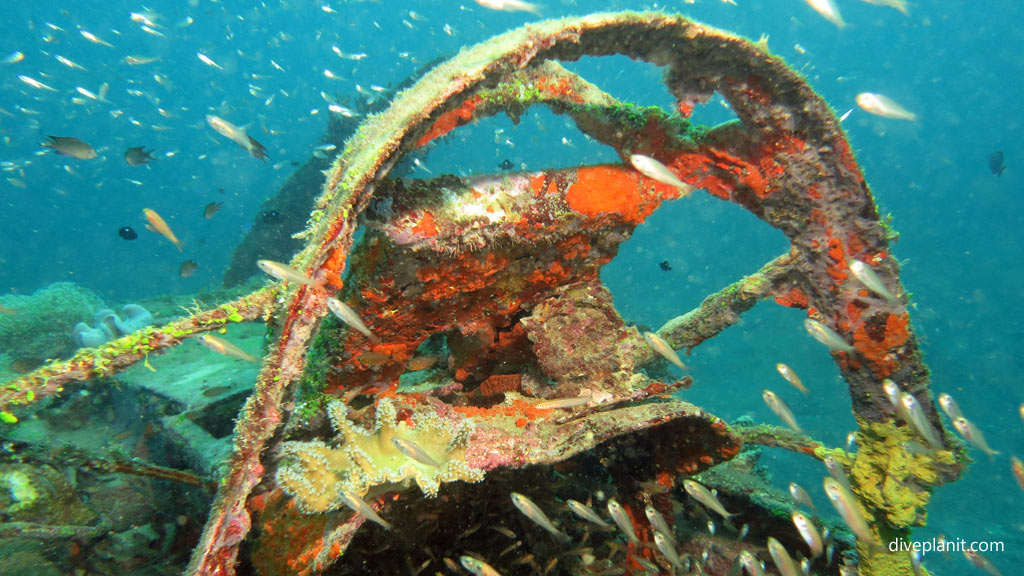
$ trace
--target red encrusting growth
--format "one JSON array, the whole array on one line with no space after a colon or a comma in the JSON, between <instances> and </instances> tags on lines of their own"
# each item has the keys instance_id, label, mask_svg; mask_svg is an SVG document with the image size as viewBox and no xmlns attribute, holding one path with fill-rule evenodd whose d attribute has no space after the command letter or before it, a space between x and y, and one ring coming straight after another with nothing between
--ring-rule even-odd
<instances>
[{"instance_id":1,"label":"red encrusting growth","mask_svg":"<svg viewBox=\"0 0 1024 576\"><path fill-rule=\"evenodd\" d=\"M485 420L499 416L514 418L524 418L529 421L546 418L552 415L552 411L537 409L530 403L522 399L518 399L509 404L498 404L490 407L484 408L472 406L454 406L453 410L467 417Z\"/></svg>"},{"instance_id":2,"label":"red encrusting growth","mask_svg":"<svg viewBox=\"0 0 1024 576\"><path fill-rule=\"evenodd\" d=\"M438 137L445 135L456 128L465 124L472 120L475 108L483 99L479 96L474 96L465 100L456 108L443 113L435 122L429 130L415 144L416 147L421 147Z\"/></svg>"},{"instance_id":3,"label":"red encrusting growth","mask_svg":"<svg viewBox=\"0 0 1024 576\"><path fill-rule=\"evenodd\" d=\"M657 208L663 200L672 199L678 196L678 191L673 187L650 181L635 170L621 166L602 165L581 167L577 170L577 181L569 187L565 195L566 201L571 209L581 214L593 217L606 213L616 214L630 224L639 224Z\"/></svg>"},{"instance_id":4,"label":"red encrusting growth","mask_svg":"<svg viewBox=\"0 0 1024 576\"><path fill-rule=\"evenodd\" d=\"M424 237L432 237L437 235L438 231L433 214L429 212L425 212L420 221L411 228L411 232L416 235Z\"/></svg>"},{"instance_id":5,"label":"red encrusting growth","mask_svg":"<svg viewBox=\"0 0 1024 576\"><path fill-rule=\"evenodd\" d=\"M799 287L795 287L785 294L775 296L775 301L780 305L792 308L805 309L809 307L809 298Z\"/></svg>"},{"instance_id":6,"label":"red encrusting growth","mask_svg":"<svg viewBox=\"0 0 1024 576\"><path fill-rule=\"evenodd\" d=\"M898 351L907 341L909 337L909 315L905 313L899 315L882 312L868 318L853 330L854 345L858 352L869 361L870 367L878 378L889 377L900 364Z\"/></svg>"},{"instance_id":7,"label":"red encrusting growth","mask_svg":"<svg viewBox=\"0 0 1024 576\"><path fill-rule=\"evenodd\" d=\"M542 77L535 82L534 87L548 98L555 98L561 100L567 100L576 103L584 103L584 98L575 91L573 82L569 77L551 78Z\"/></svg>"},{"instance_id":8,"label":"red encrusting growth","mask_svg":"<svg viewBox=\"0 0 1024 576\"><path fill-rule=\"evenodd\" d=\"M309 574L309 567L313 565L316 558L325 552L324 530L328 525L328 518L323 515L310 515L299 510L295 500L287 496L279 488L256 497L261 499L258 517L264 536L253 550L253 561L265 570L272 567L280 574Z\"/></svg>"},{"instance_id":9,"label":"red encrusting growth","mask_svg":"<svg viewBox=\"0 0 1024 576\"><path fill-rule=\"evenodd\" d=\"M826 271L833 280L833 284L838 286L846 281L849 275L845 256L845 252L842 241L838 237L830 236L827 241L827 254L831 262L827 264Z\"/></svg>"}]
</instances>

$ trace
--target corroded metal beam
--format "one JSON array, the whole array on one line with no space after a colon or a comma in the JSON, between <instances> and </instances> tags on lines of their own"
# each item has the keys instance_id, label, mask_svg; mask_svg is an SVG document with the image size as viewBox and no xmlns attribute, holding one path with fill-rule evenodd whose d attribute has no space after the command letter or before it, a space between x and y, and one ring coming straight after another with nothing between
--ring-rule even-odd
<instances>
[{"instance_id":1,"label":"corroded metal beam","mask_svg":"<svg viewBox=\"0 0 1024 576\"><path fill-rule=\"evenodd\" d=\"M189 339L209 331L222 329L234 323L261 320L273 310L277 288L270 286L209 310L197 310L185 317L160 327L148 327L95 348L82 349L71 359L48 363L33 371L6 381L0 389L0 412L25 406L63 391L65 386L99 377L111 376L128 368L139 362L148 362L149 355L161 354Z\"/></svg>"}]
</instances>

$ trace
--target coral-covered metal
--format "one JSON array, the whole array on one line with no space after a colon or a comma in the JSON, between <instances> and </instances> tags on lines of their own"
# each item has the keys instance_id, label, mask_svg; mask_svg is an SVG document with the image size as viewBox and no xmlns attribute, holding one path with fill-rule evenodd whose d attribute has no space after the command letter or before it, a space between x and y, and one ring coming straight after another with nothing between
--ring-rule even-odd
<instances>
[{"instance_id":1,"label":"coral-covered metal","mask_svg":"<svg viewBox=\"0 0 1024 576\"><path fill-rule=\"evenodd\" d=\"M402 191L385 177L400 157L479 117L503 111L515 117L527 106L538 102L573 116L585 133L616 148L624 157L635 152L656 158L686 182L743 207L786 234L794 248L786 263L788 281L773 284L771 294L781 304L802 308L853 345L853 351L833 353L850 387L854 412L864 424L892 422L893 410L880 390L880 379L890 377L919 398L936 423L927 377L902 301L887 301L872 294L848 274L848 263L857 258L873 268L892 293L902 293L884 227L837 121L827 105L779 60L743 40L677 17L647 14L615 14L541 23L496 37L438 67L355 134L331 170L309 227L307 248L293 260L307 273L329 279L325 290L301 286L287 300L282 333L237 428L236 453L191 570L195 574L230 573L239 542L250 529L248 498L269 463L262 454L286 412L281 407L305 369L306 353L326 310L325 296L340 288L359 215L376 202L367 216L380 219L375 233L361 248L346 296L360 307L383 343L375 345L354 334L327 348L330 373L312 370L328 382L327 393L396 396L398 419L425 412L478 426L459 451L482 445L500 465L523 465L513 448L521 443L500 440L510 429L528 429L539 418L508 378L497 384L502 358L517 357L512 375L533 371L554 382L553 395L606 394L618 401L651 393L633 370L639 342L634 331L624 328L595 281L597 270L614 255L616 244L674 190L643 178L626 165L584 167L573 170L425 184ZM553 69L547 61L620 53L667 67L665 82L678 101L679 117L621 105L572 76ZM431 335L450 331L453 380L438 393L424 398L401 394L398 384L406 362ZM706 131L692 130L684 119L695 105L708 101L716 92L729 102L740 121ZM472 389L509 389L507 401L485 407L449 405L445 397L470 401ZM907 524L875 516L874 526L898 532ZM500 417L513 421L500 435L489 432ZM873 551L862 549L862 566L871 574ZM472 467L495 468L495 462L466 459ZM604 338L588 338L592 325L606 329ZM883 504L864 499L869 516ZM676 344L687 342L680 333L665 330ZM601 346L577 350L596 340Z\"/></svg>"},{"instance_id":2,"label":"coral-covered metal","mask_svg":"<svg viewBox=\"0 0 1024 576\"><path fill-rule=\"evenodd\" d=\"M253 532L251 561L264 574L318 573L329 568L366 534L381 535L347 508L359 504L428 525L443 518L457 528L450 503L474 521L453 537L491 546L499 536L474 536L500 505L509 510L508 487L531 486L537 498L584 496L566 478L585 483L589 493L613 490L642 541L654 537L642 519L644 502L670 513L667 495L680 474L691 475L736 456L743 440L831 456L817 443L757 431L737 436L722 421L669 395L692 382L688 377L654 378L641 369L657 358L645 339L619 317L598 273L636 226L680 190L644 177L625 160L633 153L653 157L688 184L746 209L787 236L791 250L657 331L674 347L691 349L724 329L762 298L805 311L851 347L831 352L850 388L861 452L848 471L871 529L884 539L907 535L910 526L921 523L932 486L955 479L963 464L954 448L913 456L900 448L910 436L880 387L886 377L916 397L935 426L939 425L885 228L836 118L826 103L779 59L745 40L673 15L622 13L543 22L497 36L440 65L358 129L334 163L305 232L306 247L291 264L325 284L290 287L278 301L276 341L236 425L234 452L188 572L195 575L233 575L241 543ZM535 103L571 117L585 134L616 149L624 163L557 170L402 182L387 177L399 159L482 117L505 112L514 120ZM677 102L673 113L621 103L553 62L617 53L665 67L664 81ZM652 546L619 545L604 534L573 533L609 554L578 553L569 567L638 571L653 558ZM860 545L860 574L884 574L910 570L907 557ZM727 101L739 120L712 128L691 125L689 114L717 94ZM328 317L327 298L334 296L357 308L374 336L369 338ZM854 259L867 264L897 299L874 295L848 271ZM742 544L733 542L731 557L718 550L704 565L707 573L725 573ZM353 546L354 562L388 562L365 546ZM548 550L555 564L534 567L536 572L556 570L559 552L534 539L533 550ZM426 542L440 528L423 529L418 542ZM360 224L367 232L353 250Z\"/></svg>"}]
</instances>

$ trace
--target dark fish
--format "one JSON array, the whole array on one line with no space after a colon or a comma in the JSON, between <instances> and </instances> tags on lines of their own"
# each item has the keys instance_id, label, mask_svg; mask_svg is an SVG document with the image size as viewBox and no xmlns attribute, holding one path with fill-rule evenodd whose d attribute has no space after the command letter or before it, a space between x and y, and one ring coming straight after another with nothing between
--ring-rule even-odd
<instances>
[{"instance_id":1,"label":"dark fish","mask_svg":"<svg viewBox=\"0 0 1024 576\"><path fill-rule=\"evenodd\" d=\"M212 218L221 208L223 203L221 202L211 202L205 206L204 211L204 218L208 219Z\"/></svg>"},{"instance_id":2,"label":"dark fish","mask_svg":"<svg viewBox=\"0 0 1024 576\"><path fill-rule=\"evenodd\" d=\"M130 226L126 226L118 229L118 235L122 238L126 240L134 240L138 238L137 234Z\"/></svg>"},{"instance_id":3,"label":"dark fish","mask_svg":"<svg viewBox=\"0 0 1024 576\"><path fill-rule=\"evenodd\" d=\"M223 386L215 386L207 389L202 392L203 396L208 397L216 397L222 395L227 392L231 390L231 386L221 385Z\"/></svg>"},{"instance_id":4,"label":"dark fish","mask_svg":"<svg viewBox=\"0 0 1024 576\"><path fill-rule=\"evenodd\" d=\"M180 269L180 276L183 278L187 278L191 276L195 271L198 267L198 264L194 261L188 260L183 262Z\"/></svg>"},{"instance_id":5,"label":"dark fish","mask_svg":"<svg viewBox=\"0 0 1024 576\"><path fill-rule=\"evenodd\" d=\"M990 171L1000 177L1005 170L1004 155L1002 151L995 151L988 156L988 163Z\"/></svg>"},{"instance_id":6,"label":"dark fish","mask_svg":"<svg viewBox=\"0 0 1024 576\"><path fill-rule=\"evenodd\" d=\"M152 151L146 151L144 146L138 147L131 147L127 149L124 155L124 160L128 165L133 166L148 164L155 159L151 154Z\"/></svg>"},{"instance_id":7,"label":"dark fish","mask_svg":"<svg viewBox=\"0 0 1024 576\"><path fill-rule=\"evenodd\" d=\"M269 210L261 213L260 218L263 223L271 224L276 222L280 220L280 215L278 211L274 210Z\"/></svg>"},{"instance_id":8,"label":"dark fish","mask_svg":"<svg viewBox=\"0 0 1024 576\"><path fill-rule=\"evenodd\" d=\"M509 160L505 159L497 166L502 170L506 170L504 171L512 170L514 167L513 163Z\"/></svg>"},{"instance_id":9,"label":"dark fish","mask_svg":"<svg viewBox=\"0 0 1024 576\"><path fill-rule=\"evenodd\" d=\"M93 159L97 156L96 150L86 143L74 137L67 137L47 136L50 140L41 146L51 148L59 155L72 157L83 160Z\"/></svg>"},{"instance_id":10,"label":"dark fish","mask_svg":"<svg viewBox=\"0 0 1024 576\"><path fill-rule=\"evenodd\" d=\"M672 270L672 268L668 260L663 260L659 265L660 269L664 271L668 271Z\"/></svg>"}]
</instances>

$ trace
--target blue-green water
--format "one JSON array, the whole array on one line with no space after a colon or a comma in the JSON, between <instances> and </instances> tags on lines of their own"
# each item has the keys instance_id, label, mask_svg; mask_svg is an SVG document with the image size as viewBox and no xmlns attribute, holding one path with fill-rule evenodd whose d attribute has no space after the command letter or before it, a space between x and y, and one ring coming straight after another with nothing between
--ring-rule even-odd
<instances>
[{"instance_id":1,"label":"blue-green water","mask_svg":"<svg viewBox=\"0 0 1024 576\"><path fill-rule=\"evenodd\" d=\"M22 52L0 66L0 293L26 293L65 279L90 288L109 302L125 302L166 293L183 294L218 285L234 248L254 221L260 205L317 146L329 113L323 94L356 98L403 79L425 62L532 20L536 14L490 11L472 2L208 2L114 2L14 3L4 6L0 57ZM839 0L847 26L839 30L799 0L698 0L694 3L594 2L546 2L542 17L624 9L667 9L755 39L765 33L772 51L786 58L841 114L854 107L854 95L866 91L885 93L919 114L916 123L878 118L856 109L843 124L882 212L892 214L901 237L893 252L902 262L902 282L913 295L912 319L932 374L934 390L950 392L1001 453L993 463L981 456L959 483L936 490L927 527L917 535L1005 541L1006 552L989 554L1007 575L1024 561L1024 536L1018 514L1024 500L1010 473L1008 454L1024 454L1024 429L1016 411L1024 397L1018 353L1023 315L1017 296L1024 281L1021 217L1021 95L1024 82L1024 7L1015 1L911 3L910 14L853 0ZM736 207L701 196L662 208L623 248L606 278L626 319L657 326L786 249L782 237ZM807 400L791 395L791 405L806 430L836 446L854 426L845 389L826 352L801 331L802 314L765 303L720 337L698 348L690 359L696 384L687 398L728 419L747 414L758 420L774 421L758 394L764 386L782 387L773 365L781 361L795 368L814 392ZM464 128L420 158L433 173L491 170L505 158L528 168L616 160L560 118L538 110L518 127L502 117ZM581 62L571 67L621 99L669 106L657 69L616 58ZM270 160L263 164L211 130L203 118L211 113L243 126L269 149ZM822 471L815 462L772 453L780 486L792 480L817 488ZM38 147L46 135L75 136L93 145L101 155L89 162L59 157ZM144 228L143 207L159 211L185 244L184 254ZM959 554L948 561L937 554L925 559L936 574L963 574L973 570ZM126 147L143 145L156 151L152 166L130 167L121 160ZM713 123L728 118L727 110L712 102L695 117ZM1007 170L998 177L988 170L988 154L1003 151ZM225 204L213 219L203 219L203 207L214 200ZM186 258L200 266L189 279L177 273ZM120 227L133 226L140 238L128 242L116 234ZM148 16L155 34L145 31L133 12ZM127 56L154 58L149 64L128 65ZM76 88L96 94L108 84L104 101L94 100ZM20 75L53 88L33 88ZM667 258L674 269L664 272L657 265ZM83 30L110 45L90 42Z\"/></svg>"}]
</instances>

